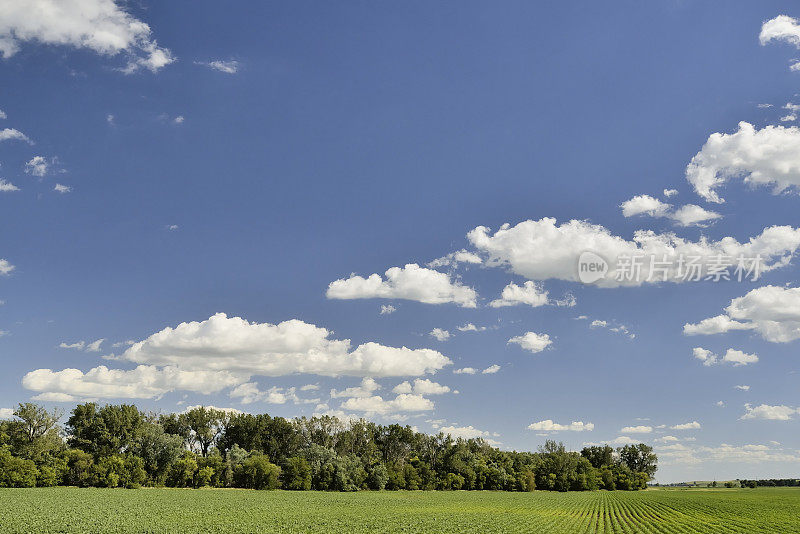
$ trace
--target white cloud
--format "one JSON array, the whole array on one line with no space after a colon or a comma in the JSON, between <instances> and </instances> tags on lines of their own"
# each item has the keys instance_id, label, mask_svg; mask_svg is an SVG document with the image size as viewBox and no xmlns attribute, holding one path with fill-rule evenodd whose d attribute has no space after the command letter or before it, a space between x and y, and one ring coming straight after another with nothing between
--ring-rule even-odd
<instances>
[{"instance_id":1,"label":"white cloud","mask_svg":"<svg viewBox=\"0 0 800 534\"><path fill-rule=\"evenodd\" d=\"M722 360L724 362L733 363L734 366L741 366L758 362L759 360L758 356L754 354L748 354L738 350L728 349Z\"/></svg>"},{"instance_id":2,"label":"white cloud","mask_svg":"<svg viewBox=\"0 0 800 534\"><path fill-rule=\"evenodd\" d=\"M380 315L386 315L394 313L396 309L394 306L390 305L381 305L380 310Z\"/></svg>"},{"instance_id":3,"label":"white cloud","mask_svg":"<svg viewBox=\"0 0 800 534\"><path fill-rule=\"evenodd\" d=\"M700 422L695 421L674 425L670 427L670 429L677 430L686 430L701 429Z\"/></svg>"},{"instance_id":4,"label":"white cloud","mask_svg":"<svg viewBox=\"0 0 800 534\"><path fill-rule=\"evenodd\" d=\"M319 398L307 399L303 399L297 396L295 387L288 388L272 387L267 390L260 390L255 382L249 382L240 385L231 390L229 397L233 399L238 399L243 404L249 404L257 402L265 402L271 404L284 404L290 401L296 404L317 404L320 400Z\"/></svg>"},{"instance_id":5,"label":"white cloud","mask_svg":"<svg viewBox=\"0 0 800 534\"><path fill-rule=\"evenodd\" d=\"M696 324L686 323L683 329L685 335L715 334L738 330L754 330L769 342L784 343L800 338L800 288L791 288L768 285L750 291L742 297L734 298L725 310L725 314L705 319Z\"/></svg>"},{"instance_id":6,"label":"white cloud","mask_svg":"<svg viewBox=\"0 0 800 534\"><path fill-rule=\"evenodd\" d=\"M415 379L413 384L407 381L405 381L397 385L392 391L393 393L402 394L427 395L435 395L448 393L452 390L447 386L442 385L427 379Z\"/></svg>"},{"instance_id":7,"label":"white cloud","mask_svg":"<svg viewBox=\"0 0 800 534\"><path fill-rule=\"evenodd\" d=\"M786 15L780 15L763 23L759 37L760 44L763 46L773 41L784 41L800 49L800 27L797 20Z\"/></svg>"},{"instance_id":8,"label":"white cloud","mask_svg":"<svg viewBox=\"0 0 800 534\"><path fill-rule=\"evenodd\" d=\"M772 104L766 103L761 103L756 106L760 109L765 109L772 108L773 106Z\"/></svg>"},{"instance_id":9,"label":"white cloud","mask_svg":"<svg viewBox=\"0 0 800 534\"><path fill-rule=\"evenodd\" d=\"M172 122L175 124L181 124L185 122L185 117L181 115L179 115L175 117Z\"/></svg>"},{"instance_id":10,"label":"white cloud","mask_svg":"<svg viewBox=\"0 0 800 534\"><path fill-rule=\"evenodd\" d=\"M18 187L4 179L0 179L0 192L10 192L17 191L21 190Z\"/></svg>"},{"instance_id":11,"label":"white cloud","mask_svg":"<svg viewBox=\"0 0 800 534\"><path fill-rule=\"evenodd\" d=\"M472 323L467 323L457 327L457 330L464 332L481 332L486 330L487 328L483 326L479 327Z\"/></svg>"},{"instance_id":12,"label":"white cloud","mask_svg":"<svg viewBox=\"0 0 800 534\"><path fill-rule=\"evenodd\" d=\"M461 368L453 370L454 375L455 374L466 374L473 375L477 373L478 371L477 369L470 367L463 367L465 368Z\"/></svg>"},{"instance_id":13,"label":"white cloud","mask_svg":"<svg viewBox=\"0 0 800 534\"><path fill-rule=\"evenodd\" d=\"M722 217L719 213L707 210L699 206L691 204L685 205L673 210L672 205L663 202L648 195L639 195L621 204L622 212L625 217L630 217L638 215L647 215L653 217L664 218L668 218L680 225L685 227L690 226L702 226L706 223Z\"/></svg>"},{"instance_id":14,"label":"white cloud","mask_svg":"<svg viewBox=\"0 0 800 534\"><path fill-rule=\"evenodd\" d=\"M659 442L664 443L675 442L679 441L679 438L669 435L662 436L664 437L654 439L654 442Z\"/></svg>"},{"instance_id":15,"label":"white cloud","mask_svg":"<svg viewBox=\"0 0 800 534\"><path fill-rule=\"evenodd\" d=\"M56 183L53 189L55 191L61 194L63 194L68 193L72 191L72 187L71 186L67 186L59 183Z\"/></svg>"},{"instance_id":16,"label":"white cloud","mask_svg":"<svg viewBox=\"0 0 800 534\"><path fill-rule=\"evenodd\" d=\"M457 267L459 263L478 264L482 264L482 259L475 253L462 249L462 250L455 252L449 254L431 261L426 266L434 268L448 266Z\"/></svg>"},{"instance_id":17,"label":"white cloud","mask_svg":"<svg viewBox=\"0 0 800 534\"><path fill-rule=\"evenodd\" d=\"M496 364L494 364L490 366L481 371L482 374L494 374L498 372L501 368L502 367Z\"/></svg>"},{"instance_id":18,"label":"white cloud","mask_svg":"<svg viewBox=\"0 0 800 534\"><path fill-rule=\"evenodd\" d=\"M620 205L624 217L630 217L638 215L648 215L654 217L665 217L671 208L671 205L663 202L655 198L645 194L636 196L624 202Z\"/></svg>"},{"instance_id":19,"label":"white cloud","mask_svg":"<svg viewBox=\"0 0 800 534\"><path fill-rule=\"evenodd\" d=\"M694 243L672 234L657 234L651 231L636 231L632 242L611 234L606 228L583 221L573 220L557 226L555 218L544 218L538 221L526 220L512 227L506 223L493 235L487 227L480 226L469 232L468 238L475 247L488 254L487 266L504 267L531 280L559 279L578 282L578 258L587 251L593 251L609 262L609 271L597 284L606 287L617 287L621 285L640 285L647 282L661 282L666 274L666 281L677 282L686 281L686 258L699 257L701 266L706 266L721 256L733 258L755 258L759 253L762 259L761 272L784 266L800 246L800 230L787 226L775 226L764 229L761 234L742 244L730 236L714 242L703 237ZM621 277L622 258L641 258L641 277ZM649 275L652 259L665 263L665 270L655 265L653 274Z\"/></svg>"},{"instance_id":20,"label":"white cloud","mask_svg":"<svg viewBox=\"0 0 800 534\"><path fill-rule=\"evenodd\" d=\"M551 304L555 304L561 306L575 306L575 301L574 297L554 302L549 299L548 293L541 284L531 281L527 281L521 286L512 282L505 286L501 294L501 298L491 301L488 305L495 308L523 304L533 307L537 307Z\"/></svg>"},{"instance_id":21,"label":"white cloud","mask_svg":"<svg viewBox=\"0 0 800 534\"><path fill-rule=\"evenodd\" d=\"M10 419L13 417L14 409L8 408L0 408L0 419Z\"/></svg>"},{"instance_id":22,"label":"white cloud","mask_svg":"<svg viewBox=\"0 0 800 534\"><path fill-rule=\"evenodd\" d=\"M385 281L377 272L366 278L354 274L347 279L340 279L330 283L326 294L328 298L337 299L386 298L411 300L429 304L456 303L463 307L475 308L477 295L473 289L462 285L457 281L451 281L447 274L408 263L405 267L393 267L387 270Z\"/></svg>"},{"instance_id":23,"label":"white cloud","mask_svg":"<svg viewBox=\"0 0 800 534\"><path fill-rule=\"evenodd\" d=\"M171 224L166 226L166 229L170 231L175 231L179 229L180 228L179 225L173 224Z\"/></svg>"},{"instance_id":24,"label":"white cloud","mask_svg":"<svg viewBox=\"0 0 800 534\"><path fill-rule=\"evenodd\" d=\"M712 134L699 152L693 157L686 170L687 179L701 197L710 202L721 203L725 201L715 191L730 179L742 177L745 182L754 186L772 184L775 194L800 185L800 131L797 127L769 126L759 130L747 122L740 122L738 131L732 134L716 133Z\"/></svg>"},{"instance_id":25,"label":"white cloud","mask_svg":"<svg viewBox=\"0 0 800 534\"><path fill-rule=\"evenodd\" d=\"M508 343L518 344L520 347L533 353L537 353L543 351L553 343L548 334L538 334L534 332L527 332L520 336L515 336L508 340Z\"/></svg>"},{"instance_id":26,"label":"white cloud","mask_svg":"<svg viewBox=\"0 0 800 534\"><path fill-rule=\"evenodd\" d=\"M591 431L595 428L593 423L585 423L581 421L574 421L569 424L560 424L548 419L529 424L527 428L531 430L546 432L573 431Z\"/></svg>"},{"instance_id":27,"label":"white cloud","mask_svg":"<svg viewBox=\"0 0 800 534\"><path fill-rule=\"evenodd\" d=\"M754 407L750 404L745 404L746 413L740 417L744 420L749 419L782 420L790 420L795 415L800 414L800 409L784 405L771 405L763 404Z\"/></svg>"},{"instance_id":28,"label":"white cloud","mask_svg":"<svg viewBox=\"0 0 800 534\"><path fill-rule=\"evenodd\" d=\"M127 13L114 0L30 0L23 2L4 0L0 2L0 54L7 58L18 52L23 42L34 42L51 45L59 45L89 49L106 56L113 56L124 52L130 61L124 72L132 72L143 67L154 72L175 60L168 49L158 47L151 35L151 30L148 25Z\"/></svg>"},{"instance_id":29,"label":"white cloud","mask_svg":"<svg viewBox=\"0 0 800 534\"><path fill-rule=\"evenodd\" d=\"M750 386L748 385L736 385L735 388L736 389L743 391L748 391L750 390Z\"/></svg>"},{"instance_id":30,"label":"white cloud","mask_svg":"<svg viewBox=\"0 0 800 534\"><path fill-rule=\"evenodd\" d=\"M11 273L15 268L15 266L11 264L6 260L4 259L0 259L0 275L7 275Z\"/></svg>"},{"instance_id":31,"label":"white cloud","mask_svg":"<svg viewBox=\"0 0 800 534\"><path fill-rule=\"evenodd\" d=\"M155 366L141 365L132 370L120 370L99 366L84 373L80 370L71 368L55 372L50 369L40 369L29 372L22 378L22 384L26 389L51 395L55 394L65 401L83 399L114 398L141 399L156 398L175 389L209 394L243 382L242 378L227 371L207 370L186 371L173 366L161 368Z\"/></svg>"},{"instance_id":32,"label":"white cloud","mask_svg":"<svg viewBox=\"0 0 800 534\"><path fill-rule=\"evenodd\" d=\"M590 328L599 328L597 327L603 328L607 327L608 323L606 322L608 321L595 319L590 324Z\"/></svg>"},{"instance_id":33,"label":"white cloud","mask_svg":"<svg viewBox=\"0 0 800 534\"><path fill-rule=\"evenodd\" d=\"M239 65L238 61L234 60L212 60L214 61L202 62L195 62L195 64L205 66L214 70L228 74L234 74L238 71Z\"/></svg>"},{"instance_id":34,"label":"white cloud","mask_svg":"<svg viewBox=\"0 0 800 534\"><path fill-rule=\"evenodd\" d=\"M285 321L276 325L265 323L252 323L238 317L228 317L221 312L204 321L183 323L174 328L168 327L144 340L136 343L127 349L119 359L155 365L177 365L184 369L220 370L266 376L278 376L300 373L328 376L367 376L378 377L401 376L417 376L435 372L452 363L448 358L435 350L387 347L371 341L352 349L350 340L333 340L329 330L298 320Z\"/></svg>"},{"instance_id":35,"label":"white cloud","mask_svg":"<svg viewBox=\"0 0 800 534\"><path fill-rule=\"evenodd\" d=\"M630 433L651 433L653 430L652 426L639 425L637 426L631 426L623 427L619 432L623 434Z\"/></svg>"},{"instance_id":36,"label":"white cloud","mask_svg":"<svg viewBox=\"0 0 800 534\"><path fill-rule=\"evenodd\" d=\"M115 124L115 116L112 114L107 114L106 116L106 120L109 125L114 126Z\"/></svg>"},{"instance_id":37,"label":"white cloud","mask_svg":"<svg viewBox=\"0 0 800 534\"><path fill-rule=\"evenodd\" d=\"M704 366L711 366L720 363L731 363L735 366L741 366L758 362L759 360L758 356L754 354L748 354L741 351L729 348L721 359L714 353L706 349L696 346L693 350L694 357L702 361Z\"/></svg>"},{"instance_id":38,"label":"white cloud","mask_svg":"<svg viewBox=\"0 0 800 534\"><path fill-rule=\"evenodd\" d=\"M664 189L663 192L664 197L669 198L670 198L678 194L678 191L675 189Z\"/></svg>"},{"instance_id":39,"label":"white cloud","mask_svg":"<svg viewBox=\"0 0 800 534\"><path fill-rule=\"evenodd\" d=\"M723 443L716 447L690 447L683 444L675 443L675 444L657 447L660 465L688 465L712 462L722 462L738 464L745 463L780 462L784 463L800 461L800 455L779 449L773 449L765 445L755 444L748 444L741 446L735 446Z\"/></svg>"},{"instance_id":40,"label":"white cloud","mask_svg":"<svg viewBox=\"0 0 800 534\"><path fill-rule=\"evenodd\" d=\"M19 140L27 142L30 144L32 144L31 140L24 134L18 130L11 128L5 128L0 131L0 142L8 140ZM0 40L0 46L2 48L2 43ZM0 47L0 52L3 50Z\"/></svg>"},{"instance_id":41,"label":"white cloud","mask_svg":"<svg viewBox=\"0 0 800 534\"><path fill-rule=\"evenodd\" d=\"M716 406L721 407L725 407L725 405L724 401L720 401L722 400L718 401L717 400Z\"/></svg>"},{"instance_id":42,"label":"white cloud","mask_svg":"<svg viewBox=\"0 0 800 534\"><path fill-rule=\"evenodd\" d=\"M692 226L702 226L706 223L723 217L718 213L714 212L692 204L688 204L681 207L671 214L669 217L680 225L685 227Z\"/></svg>"},{"instance_id":43,"label":"white cloud","mask_svg":"<svg viewBox=\"0 0 800 534\"><path fill-rule=\"evenodd\" d=\"M370 397L373 393L381 388L381 387L373 378L365 377L359 386L350 387L342 391L338 391L333 388L330 393L331 398L355 398Z\"/></svg>"},{"instance_id":44,"label":"white cloud","mask_svg":"<svg viewBox=\"0 0 800 534\"><path fill-rule=\"evenodd\" d=\"M441 342L448 340L451 336L450 332L437 327L438 328L433 328L429 335L434 338Z\"/></svg>"},{"instance_id":45,"label":"white cloud","mask_svg":"<svg viewBox=\"0 0 800 534\"><path fill-rule=\"evenodd\" d=\"M798 118L797 117L796 115L792 113L784 116L779 119L783 122L789 122L794 121Z\"/></svg>"},{"instance_id":46,"label":"white cloud","mask_svg":"<svg viewBox=\"0 0 800 534\"><path fill-rule=\"evenodd\" d=\"M25 164L24 172L31 175L39 177L43 177L48 174L50 163L47 159L42 156L35 156Z\"/></svg>"},{"instance_id":47,"label":"white cloud","mask_svg":"<svg viewBox=\"0 0 800 534\"><path fill-rule=\"evenodd\" d=\"M2 110L0 110L0 119L5 119L7 118L7 114Z\"/></svg>"},{"instance_id":48,"label":"white cloud","mask_svg":"<svg viewBox=\"0 0 800 534\"><path fill-rule=\"evenodd\" d=\"M368 416L375 415L388 415L401 413L430 411L434 409L434 402L419 395L407 394L400 394L391 400L385 400L379 396L352 398L347 399L341 406L342 410L347 410L364 413Z\"/></svg>"}]
</instances>

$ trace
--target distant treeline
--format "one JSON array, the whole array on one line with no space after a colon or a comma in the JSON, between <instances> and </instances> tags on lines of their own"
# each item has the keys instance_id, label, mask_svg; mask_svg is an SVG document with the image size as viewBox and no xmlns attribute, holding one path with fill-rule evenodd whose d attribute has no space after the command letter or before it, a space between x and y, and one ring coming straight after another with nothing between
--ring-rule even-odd
<instances>
[{"instance_id":1,"label":"distant treeline","mask_svg":"<svg viewBox=\"0 0 800 534\"><path fill-rule=\"evenodd\" d=\"M624 446L615 450L608 446L585 447L580 453L567 451L563 444L548 440L536 453L500 451L481 439L456 439L442 433L431 436L397 424L385 426L362 420L345 422L330 416L291 419L231 412L197 406L183 413L160 415L145 413L133 405L81 404L74 408L63 428L58 422L62 415L35 404L19 404L12 420L0 421L0 487L25 487L62 485L136 488L141 486L200 487L233 487L263 489L354 491L359 490L487 490L530 491L537 489L561 491L606 489L629 490L643 489L656 471L658 458L646 444Z\"/></svg>"},{"instance_id":2,"label":"distant treeline","mask_svg":"<svg viewBox=\"0 0 800 534\"><path fill-rule=\"evenodd\" d=\"M800 486L800 479L771 479L749 480L742 479L740 482L741 487L748 487L750 488L761 487L796 486Z\"/></svg>"}]
</instances>

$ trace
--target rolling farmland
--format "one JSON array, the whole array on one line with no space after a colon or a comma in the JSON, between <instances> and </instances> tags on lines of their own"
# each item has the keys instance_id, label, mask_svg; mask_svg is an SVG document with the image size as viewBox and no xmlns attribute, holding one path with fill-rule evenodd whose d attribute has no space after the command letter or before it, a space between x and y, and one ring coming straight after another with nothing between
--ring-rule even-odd
<instances>
[{"instance_id":1,"label":"rolling farmland","mask_svg":"<svg viewBox=\"0 0 800 534\"><path fill-rule=\"evenodd\" d=\"M638 492L581 492L559 493L538 491L531 493L483 492L369 492L347 493L232 490L225 489L203 490L159 489L124 490L62 488L0 489L0 528L4 532L254 532L386 532L498 532L607 533L800 532L800 488L723 489L655 489Z\"/></svg>"}]
</instances>

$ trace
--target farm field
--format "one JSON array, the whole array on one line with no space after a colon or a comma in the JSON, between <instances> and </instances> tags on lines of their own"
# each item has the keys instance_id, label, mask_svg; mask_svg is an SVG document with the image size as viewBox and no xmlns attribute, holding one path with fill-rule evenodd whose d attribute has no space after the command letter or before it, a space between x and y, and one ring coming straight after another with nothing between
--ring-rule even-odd
<instances>
[{"instance_id":1,"label":"farm field","mask_svg":"<svg viewBox=\"0 0 800 534\"><path fill-rule=\"evenodd\" d=\"M40 489L0 489L0 532L122 532L339 532L351 534L362 532L445 532L630 533L753 532L776 533L800 532L800 488L721 489L654 489L637 492L581 492L559 493L544 492L522 493L488 492L369 492L347 493L264 491L217 489L200 490L156 489L129 490L115 489L44 488Z\"/></svg>"}]
</instances>

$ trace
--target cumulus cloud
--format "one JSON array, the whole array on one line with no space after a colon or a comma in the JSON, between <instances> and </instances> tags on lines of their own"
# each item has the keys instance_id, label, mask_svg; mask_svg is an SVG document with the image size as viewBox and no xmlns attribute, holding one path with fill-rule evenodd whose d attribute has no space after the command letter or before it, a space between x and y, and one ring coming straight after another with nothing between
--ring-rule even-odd
<instances>
[{"instance_id":1,"label":"cumulus cloud","mask_svg":"<svg viewBox=\"0 0 800 534\"><path fill-rule=\"evenodd\" d=\"M493 374L497 372L501 369L501 365L493 364L488 367L482 370L477 369L472 367L466 367L453 370L453 374L463 374L474 375L479 373L482 374Z\"/></svg>"},{"instance_id":2,"label":"cumulus cloud","mask_svg":"<svg viewBox=\"0 0 800 534\"><path fill-rule=\"evenodd\" d=\"M364 343L352 350L350 340L333 340L329 330L298 320L291 320L276 324L250 322L241 318L218 313L204 321L182 323L174 328L168 327L131 346L121 355L122 360L153 365L177 365L184 369L223 370L251 375L278 376L299 373L327 376L367 376L378 377L401 376L418 376L435 372L452 363L447 357L434 350L387 347L373 342Z\"/></svg>"},{"instance_id":3,"label":"cumulus cloud","mask_svg":"<svg viewBox=\"0 0 800 534\"><path fill-rule=\"evenodd\" d=\"M686 170L686 176L696 193L709 202L720 203L724 202L716 190L731 179L743 177L744 182L754 186L771 185L775 194L800 185L800 129L794 126L789 127L769 125L759 131L750 123L740 121L738 131L731 134L719 133L712 134L698 153L693 157Z\"/></svg>"},{"instance_id":4,"label":"cumulus cloud","mask_svg":"<svg viewBox=\"0 0 800 534\"><path fill-rule=\"evenodd\" d=\"M654 217L662 217L666 216L672 206L648 195L644 194L633 197L620 205L624 217L630 217L638 215L648 215Z\"/></svg>"},{"instance_id":5,"label":"cumulus cloud","mask_svg":"<svg viewBox=\"0 0 800 534\"><path fill-rule=\"evenodd\" d=\"M490 366L481 371L482 374L494 374L498 372L501 368L502 367L496 364L494 364Z\"/></svg>"},{"instance_id":6,"label":"cumulus cloud","mask_svg":"<svg viewBox=\"0 0 800 534\"><path fill-rule=\"evenodd\" d=\"M763 46L773 41L784 41L800 49L800 27L797 20L786 15L780 15L763 23L759 37L760 44Z\"/></svg>"},{"instance_id":7,"label":"cumulus cloud","mask_svg":"<svg viewBox=\"0 0 800 534\"><path fill-rule=\"evenodd\" d=\"M13 417L14 409L8 408L0 408L0 419L10 419Z\"/></svg>"},{"instance_id":8,"label":"cumulus cloud","mask_svg":"<svg viewBox=\"0 0 800 534\"><path fill-rule=\"evenodd\" d=\"M31 140L24 134L18 130L11 128L5 128L0 131L0 142L10 140L19 140L27 142L30 144L32 144ZM0 46L2 46L1 41ZM2 51L0 48L0 52Z\"/></svg>"},{"instance_id":9,"label":"cumulus cloud","mask_svg":"<svg viewBox=\"0 0 800 534\"><path fill-rule=\"evenodd\" d=\"M340 279L330 283L326 295L332 299L353 299L376 298L405 299L431 304L455 303L467 308L476 308L477 293L471 288L463 285L457 281L452 281L447 274L413 264L408 264L404 267L393 267L387 270L384 279L376 273L365 278L357 275L352 275L347 279Z\"/></svg>"},{"instance_id":10,"label":"cumulus cloud","mask_svg":"<svg viewBox=\"0 0 800 534\"><path fill-rule=\"evenodd\" d=\"M17 191L21 190L18 187L4 179L0 179L0 192L10 192Z\"/></svg>"},{"instance_id":11,"label":"cumulus cloud","mask_svg":"<svg viewBox=\"0 0 800 534\"><path fill-rule=\"evenodd\" d=\"M24 42L35 42L43 44L67 46L92 50L102 55L113 56L123 53L128 57L128 64L122 71L129 73L144 67L154 72L175 60L168 49L159 47L151 35L151 30L148 25L132 16L113 0L29 0L25 2L17 2L13 0L1 0L0 5L0 54L7 59L17 53Z\"/></svg>"},{"instance_id":12,"label":"cumulus cloud","mask_svg":"<svg viewBox=\"0 0 800 534\"><path fill-rule=\"evenodd\" d=\"M476 264L482 264L482 259L478 255L463 249L462 250L448 254L448 255L433 260L426 265L433 268L451 266L453 267L457 267L459 263Z\"/></svg>"},{"instance_id":13,"label":"cumulus cloud","mask_svg":"<svg viewBox=\"0 0 800 534\"><path fill-rule=\"evenodd\" d=\"M548 419L532 423L526 428L537 431L546 432L574 431L578 432L583 431L592 431L594 428L594 424L589 422L585 423L581 421L574 421L568 424L562 424L556 423L552 420Z\"/></svg>"},{"instance_id":14,"label":"cumulus cloud","mask_svg":"<svg viewBox=\"0 0 800 534\"><path fill-rule=\"evenodd\" d=\"M381 396L360 397L348 398L341 406L342 409L358 412L363 412L366 416L379 415L383 416L401 413L430 411L434 409L434 403L429 399L424 398L420 395L408 394L400 394L391 400L384 400Z\"/></svg>"},{"instance_id":15,"label":"cumulus cloud","mask_svg":"<svg viewBox=\"0 0 800 534\"><path fill-rule=\"evenodd\" d=\"M110 369L104 366L95 367L85 373L77 369L70 368L59 371L48 369L40 369L29 372L22 378L22 385L27 389L45 394L40 396L38 400L48 400L73 401L81 399L142 399L157 398L171 391L182 390L207 394L217 392L242 382L242 377L227 371L200 370L188 371L172 366L161 368L148 365L141 365L132 370Z\"/></svg>"},{"instance_id":16,"label":"cumulus cloud","mask_svg":"<svg viewBox=\"0 0 800 534\"><path fill-rule=\"evenodd\" d=\"M639 195L621 204L622 212L625 217L631 217L639 215L646 215L659 218L667 218L681 226L704 226L709 222L721 218L720 214L692 204L684 205L677 209L673 209L672 205L661 201L648 195ZM664 190L665 196L669 193L675 190Z\"/></svg>"},{"instance_id":17,"label":"cumulus cloud","mask_svg":"<svg viewBox=\"0 0 800 534\"><path fill-rule=\"evenodd\" d=\"M257 384L253 382L248 382L237 386L229 393L230 398L237 399L243 404L249 404L257 402L265 402L271 404L284 404L290 401L296 404L315 404L319 403L320 399L316 398L305 399L301 398L296 394L297 388L293 387L288 388L272 387L266 390L260 390Z\"/></svg>"},{"instance_id":18,"label":"cumulus cloud","mask_svg":"<svg viewBox=\"0 0 800 534\"><path fill-rule=\"evenodd\" d=\"M743 391L748 391L750 390L750 386L748 385L736 385L735 388L736 389Z\"/></svg>"},{"instance_id":19,"label":"cumulus cloud","mask_svg":"<svg viewBox=\"0 0 800 534\"><path fill-rule=\"evenodd\" d=\"M374 392L380 389L381 387L373 378L367 377L362 380L361 385L352 387L339 391L332 389L330 393L331 398L359 398L372 396Z\"/></svg>"},{"instance_id":20,"label":"cumulus cloud","mask_svg":"<svg viewBox=\"0 0 800 534\"><path fill-rule=\"evenodd\" d=\"M238 61L234 60L212 60L214 61L200 62L195 62L195 64L205 66L211 69L228 74L234 74L238 71L239 65Z\"/></svg>"},{"instance_id":21,"label":"cumulus cloud","mask_svg":"<svg viewBox=\"0 0 800 534\"><path fill-rule=\"evenodd\" d=\"M678 191L675 189L664 189L663 192L664 197L669 198L670 198L678 194Z\"/></svg>"},{"instance_id":22,"label":"cumulus cloud","mask_svg":"<svg viewBox=\"0 0 800 534\"><path fill-rule=\"evenodd\" d=\"M684 464L697 464L711 462L746 463L779 462L783 463L800 461L800 454L759 444L749 444L738 446L723 443L716 447L703 446L699 447L692 447L679 443L675 443L668 445L656 447L659 459L659 464L667 465Z\"/></svg>"},{"instance_id":23,"label":"cumulus cloud","mask_svg":"<svg viewBox=\"0 0 800 534\"><path fill-rule=\"evenodd\" d=\"M634 433L651 433L653 430L652 426L640 425L636 426L631 426L623 427L619 432L623 434Z\"/></svg>"},{"instance_id":24,"label":"cumulus cloud","mask_svg":"<svg viewBox=\"0 0 800 534\"><path fill-rule=\"evenodd\" d=\"M481 332L487 330L487 327L481 326L477 326L472 323L467 323L457 327L457 330L464 332Z\"/></svg>"},{"instance_id":25,"label":"cumulus cloud","mask_svg":"<svg viewBox=\"0 0 800 534\"><path fill-rule=\"evenodd\" d=\"M388 315L393 313L397 310L394 306L390 305L381 305L380 310L380 315Z\"/></svg>"},{"instance_id":26,"label":"cumulus cloud","mask_svg":"<svg viewBox=\"0 0 800 534\"><path fill-rule=\"evenodd\" d=\"M448 393L452 390L447 386L445 386L427 379L415 379L413 382L405 381L397 385L392 391L393 393L402 394L427 395L436 395Z\"/></svg>"},{"instance_id":27,"label":"cumulus cloud","mask_svg":"<svg viewBox=\"0 0 800 534\"><path fill-rule=\"evenodd\" d=\"M508 340L508 343L516 344L525 350L535 353L541 352L551 345L552 341L548 334L540 334L533 332L527 332L520 336L515 336Z\"/></svg>"},{"instance_id":28,"label":"cumulus cloud","mask_svg":"<svg viewBox=\"0 0 800 534\"><path fill-rule=\"evenodd\" d=\"M771 405L763 404L756 406L749 404L745 404L746 413L739 418L744 420L751 419L780 420L788 420L792 419L794 415L800 414L800 409L784 405Z\"/></svg>"},{"instance_id":29,"label":"cumulus cloud","mask_svg":"<svg viewBox=\"0 0 800 534\"><path fill-rule=\"evenodd\" d=\"M741 243L730 236L714 241L703 238L693 242L669 233L661 234L642 230L635 232L632 242L614 235L604 227L575 219L557 226L555 218L543 218L537 221L527 220L513 226L506 224L493 234L488 228L480 226L469 232L468 238L474 246L488 255L486 266L504 267L531 280L557 279L578 282L578 260L584 252L593 251L609 263L607 274L596 283L604 287L633 286L664 281L679 282L693 279L686 261L695 257L701 274L709 274L713 265L718 264L720 259L729 258L737 267L737 258L756 258L759 254L762 260L760 272L767 271L784 266L800 246L800 229L784 226L766 227L761 234ZM637 258L636 266L640 276L633 276L632 258ZM752 269L752 265L746 263L745 268Z\"/></svg>"},{"instance_id":30,"label":"cumulus cloud","mask_svg":"<svg viewBox=\"0 0 800 534\"><path fill-rule=\"evenodd\" d=\"M752 290L742 297L734 298L726 309L724 314L705 319L696 324L686 323L683 329L685 335L717 334L737 330L753 330L769 342L784 343L800 338L800 288L791 288L768 285Z\"/></svg>"},{"instance_id":31,"label":"cumulus cloud","mask_svg":"<svg viewBox=\"0 0 800 534\"><path fill-rule=\"evenodd\" d=\"M694 357L702 362L704 366L711 366L720 363L731 363L735 366L741 366L758 362L760 358L755 354L748 354L742 351L729 348L721 359L711 351L700 347L695 347L693 350Z\"/></svg>"},{"instance_id":32,"label":"cumulus cloud","mask_svg":"<svg viewBox=\"0 0 800 534\"><path fill-rule=\"evenodd\" d=\"M550 304L571 307L577 303L573 295L566 295L563 299L554 301L549 298L548 291L545 290L542 285L532 281L527 281L521 286L512 282L505 286L502 291L500 299L493 300L488 305L497 308L522 304L537 307Z\"/></svg>"},{"instance_id":33,"label":"cumulus cloud","mask_svg":"<svg viewBox=\"0 0 800 534\"><path fill-rule=\"evenodd\" d=\"M72 191L72 187L71 186L67 186L59 183L56 183L53 189L54 191L59 193L62 194L68 193Z\"/></svg>"},{"instance_id":34,"label":"cumulus cloud","mask_svg":"<svg viewBox=\"0 0 800 534\"><path fill-rule=\"evenodd\" d=\"M442 342L447 340L451 337L451 333L448 331L437 327L432 329L429 333L430 336Z\"/></svg>"},{"instance_id":35,"label":"cumulus cloud","mask_svg":"<svg viewBox=\"0 0 800 534\"><path fill-rule=\"evenodd\" d=\"M670 427L670 429L677 430L688 430L701 429L700 423L696 421L691 421L693 422L689 422L681 424L677 424Z\"/></svg>"}]
</instances>

